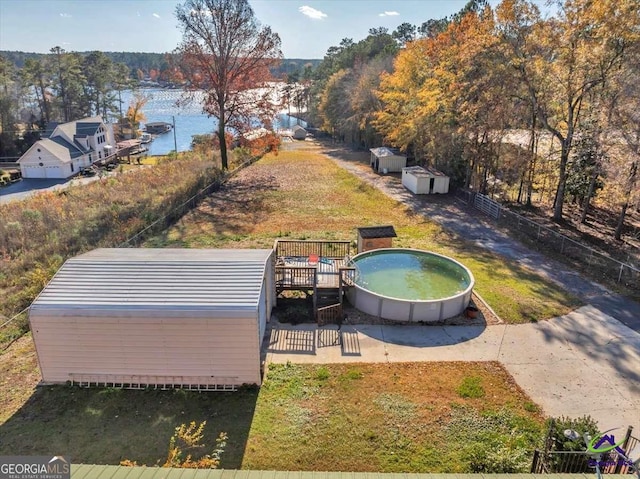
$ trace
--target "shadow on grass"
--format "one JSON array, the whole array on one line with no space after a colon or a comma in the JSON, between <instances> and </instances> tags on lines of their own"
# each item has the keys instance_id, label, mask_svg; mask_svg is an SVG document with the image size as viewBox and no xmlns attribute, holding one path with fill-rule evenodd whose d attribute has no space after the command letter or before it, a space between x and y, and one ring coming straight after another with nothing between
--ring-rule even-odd
<instances>
[{"instance_id":1,"label":"shadow on grass","mask_svg":"<svg viewBox=\"0 0 640 479\"><path fill-rule=\"evenodd\" d=\"M148 465L162 464L166 459L169 442L175 428L183 423L207 421L204 440L209 453L215 446L215 440L220 432L226 432L229 437L220 467L228 469L240 469L258 397L258 388L243 388L237 392L193 392L182 390L157 391L153 390L87 389L65 386L45 386L37 389L28 401L0 427L0 455L47 455L58 454L70 457L74 463L100 464L116 464L125 459Z\"/></svg>"}]
</instances>

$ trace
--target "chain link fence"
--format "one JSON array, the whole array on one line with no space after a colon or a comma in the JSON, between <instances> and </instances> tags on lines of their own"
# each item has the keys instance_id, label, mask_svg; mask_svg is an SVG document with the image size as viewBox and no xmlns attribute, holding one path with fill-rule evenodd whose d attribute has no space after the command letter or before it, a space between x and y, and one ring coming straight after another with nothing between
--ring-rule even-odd
<instances>
[{"instance_id":1,"label":"chain link fence","mask_svg":"<svg viewBox=\"0 0 640 479\"><path fill-rule=\"evenodd\" d=\"M598 280L607 280L623 285L628 288L640 292L640 265L629 264L615 259L594 249L523 216L511 211L484 195L468 191L461 191L460 195L466 203L472 205L495 220L499 224L506 227L513 233L531 242L538 248L542 247L549 249L558 254L572 264L590 274Z\"/></svg>"}]
</instances>

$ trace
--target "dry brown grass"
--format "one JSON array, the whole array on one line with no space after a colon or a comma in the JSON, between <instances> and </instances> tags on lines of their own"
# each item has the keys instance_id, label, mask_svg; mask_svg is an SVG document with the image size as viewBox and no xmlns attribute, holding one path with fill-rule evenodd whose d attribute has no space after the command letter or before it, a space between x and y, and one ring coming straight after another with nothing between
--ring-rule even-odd
<instances>
[{"instance_id":1,"label":"dry brown grass","mask_svg":"<svg viewBox=\"0 0 640 479\"><path fill-rule=\"evenodd\" d=\"M356 159L362 159L362 153L326 150L317 145L306 142L294 149L284 150L277 155L268 155L240 173L215 194L161 235L147 242L147 246L190 247L225 247L234 248L271 247L275 238L355 240L355 228L359 226L393 224L399 236L394 241L395 246L425 249L450 256L462 262L471 269L476 279L476 289L505 322L513 323L540 320L565 314L580 303L575 298L533 272L506 261L501 257L464 240L411 211L407 206L392 199L338 166L325 155L330 154L351 155Z\"/></svg>"},{"instance_id":2,"label":"dry brown grass","mask_svg":"<svg viewBox=\"0 0 640 479\"><path fill-rule=\"evenodd\" d=\"M290 365L272 365L266 382L260 394L242 465L243 469L282 470L408 472L471 472L474 467L467 456L468 448L481 448L480 439L483 433L489 433L494 440L515 452L526 443L531 446L536 442L544 420L529 399L498 363L453 363L361 364L313 366ZM458 432L448 430L452 421L479 421L497 414L503 416L505 429L495 424L477 432L477 440L458 440L468 432L463 425ZM484 391L484 397L475 399L463 399L457 390L466 378L476 378ZM517 445L508 439L511 434L513 439L521 435L522 442Z\"/></svg>"},{"instance_id":3,"label":"dry brown grass","mask_svg":"<svg viewBox=\"0 0 640 479\"><path fill-rule=\"evenodd\" d=\"M37 362L37 358L31 335L27 334L14 342L9 349L0 356L0 425L4 422L28 400L41 378Z\"/></svg>"}]
</instances>

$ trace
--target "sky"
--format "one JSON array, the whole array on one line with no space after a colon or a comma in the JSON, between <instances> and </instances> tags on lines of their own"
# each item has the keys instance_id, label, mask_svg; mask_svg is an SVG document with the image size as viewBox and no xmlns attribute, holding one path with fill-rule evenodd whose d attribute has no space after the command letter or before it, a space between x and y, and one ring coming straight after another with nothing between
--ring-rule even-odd
<instances>
[{"instance_id":1,"label":"sky","mask_svg":"<svg viewBox=\"0 0 640 479\"><path fill-rule=\"evenodd\" d=\"M0 0L0 50L46 53L56 45L68 51L132 51L162 53L172 51L179 43L181 36L174 13L179 1L175 0ZM355 42L365 38L372 27L387 27L391 32L403 21L418 25L427 20L442 18L458 11L466 4L466 0L249 0L260 23L270 26L281 38L284 58L322 58L330 46L338 45L343 38L352 38ZM498 0L491 0L490 4L496 4Z\"/></svg>"}]
</instances>

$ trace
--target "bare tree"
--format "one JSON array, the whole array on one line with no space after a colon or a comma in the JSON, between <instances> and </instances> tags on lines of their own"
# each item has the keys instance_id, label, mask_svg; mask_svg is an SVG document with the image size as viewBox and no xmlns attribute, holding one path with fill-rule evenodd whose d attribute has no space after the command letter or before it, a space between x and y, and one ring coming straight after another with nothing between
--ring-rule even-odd
<instances>
[{"instance_id":1,"label":"bare tree","mask_svg":"<svg viewBox=\"0 0 640 479\"><path fill-rule=\"evenodd\" d=\"M176 8L176 15L183 32L183 38L177 49L180 59L180 67L187 81L189 90L205 90L204 111L219 120L217 133L223 169L228 169L226 128L231 127L240 131L249 127L256 118L266 121L273 119L274 106L264 88L270 77L269 68L277 63L282 58L280 37L267 26L261 26L247 0L187 0Z\"/></svg>"}]
</instances>

